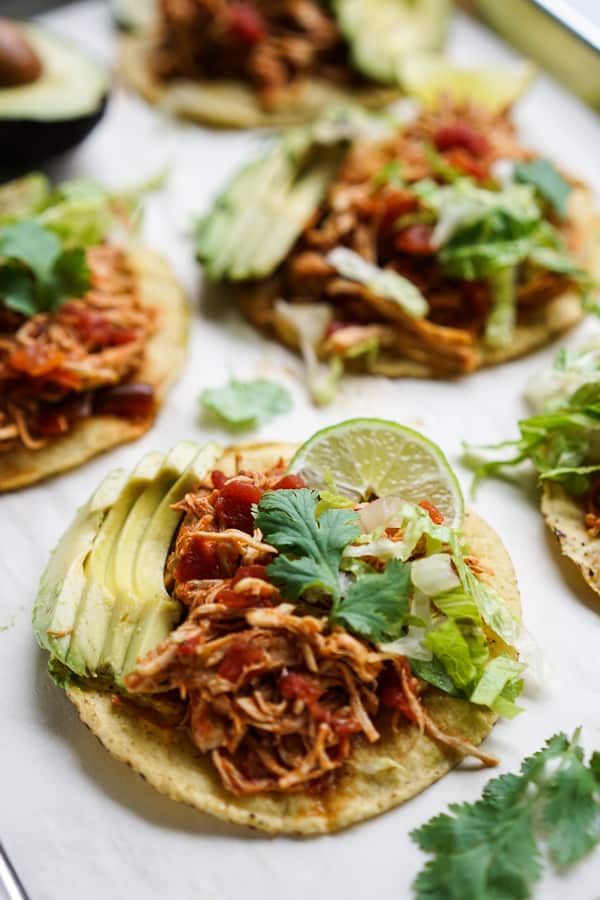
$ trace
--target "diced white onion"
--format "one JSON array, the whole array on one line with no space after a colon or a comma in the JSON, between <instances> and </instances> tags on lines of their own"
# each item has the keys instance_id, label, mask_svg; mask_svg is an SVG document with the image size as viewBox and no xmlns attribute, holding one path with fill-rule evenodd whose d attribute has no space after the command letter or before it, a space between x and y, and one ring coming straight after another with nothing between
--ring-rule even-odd
<instances>
[{"instance_id":1,"label":"diced white onion","mask_svg":"<svg viewBox=\"0 0 600 900\"><path fill-rule=\"evenodd\" d=\"M404 505L404 501L399 497L391 495L380 498L362 506L360 510L360 521L363 532L368 534L381 527L400 527L403 522L403 518L402 509Z\"/></svg>"},{"instance_id":2,"label":"diced white onion","mask_svg":"<svg viewBox=\"0 0 600 900\"><path fill-rule=\"evenodd\" d=\"M444 553L439 553L416 560L411 564L411 576L413 585L430 598L460 586L460 580L452 564L451 555Z\"/></svg>"}]
</instances>

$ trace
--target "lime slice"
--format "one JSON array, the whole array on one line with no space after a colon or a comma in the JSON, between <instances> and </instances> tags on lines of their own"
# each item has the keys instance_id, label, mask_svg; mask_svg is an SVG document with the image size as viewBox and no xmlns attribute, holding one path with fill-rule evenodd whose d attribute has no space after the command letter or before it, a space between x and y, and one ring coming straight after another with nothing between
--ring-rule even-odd
<instances>
[{"instance_id":1,"label":"lime slice","mask_svg":"<svg viewBox=\"0 0 600 900\"><path fill-rule=\"evenodd\" d=\"M537 71L531 63L526 62L509 65L480 68L463 68L452 65L439 56L432 54L418 54L406 58L402 67L403 85L407 93L417 97L425 106L432 106L444 95L450 95L454 101L459 103L470 101L492 113L497 113L511 106L524 93Z\"/></svg>"},{"instance_id":2,"label":"lime slice","mask_svg":"<svg viewBox=\"0 0 600 900\"><path fill-rule=\"evenodd\" d=\"M443 453L436 445L414 430L386 420L362 418L347 421L319 431L300 447L289 465L289 471L302 475L310 485L318 489L330 487L332 480L338 492L358 501L375 497L395 495L413 503L429 500L443 515L446 523L454 527L460 526L463 516L463 499L459 484Z\"/></svg>"}]
</instances>

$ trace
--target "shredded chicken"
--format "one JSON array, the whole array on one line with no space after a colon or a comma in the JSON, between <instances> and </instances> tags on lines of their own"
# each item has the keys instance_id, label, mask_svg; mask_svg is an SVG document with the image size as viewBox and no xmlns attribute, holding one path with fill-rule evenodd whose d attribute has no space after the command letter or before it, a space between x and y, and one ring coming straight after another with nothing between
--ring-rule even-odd
<instances>
[{"instance_id":1,"label":"shredded chicken","mask_svg":"<svg viewBox=\"0 0 600 900\"><path fill-rule=\"evenodd\" d=\"M325 789L352 751L354 739L377 743L390 711L393 727L413 723L418 731L463 755L473 755L491 766L493 759L459 736L447 734L429 715L420 698L430 687L413 676L407 660L386 657L367 642L329 623L326 615L300 603L290 604L269 580L267 567L278 551L263 540L251 517L251 505L259 502L265 491L305 486L299 476L285 476L282 463L264 474L239 471L231 477L217 471L176 506L186 514L167 566L166 585L188 608L184 622L158 647L148 654L125 679L131 698L179 697L188 707L184 725L199 750L210 755L225 787L236 794Z\"/></svg>"},{"instance_id":2,"label":"shredded chicken","mask_svg":"<svg viewBox=\"0 0 600 900\"><path fill-rule=\"evenodd\" d=\"M91 273L91 286L85 296L68 300L55 312L41 313L28 318L0 306L0 452L22 445L33 450L41 448L52 438L67 432L77 420L93 413L96 403L104 403L103 411L110 411L110 392L112 388L134 380L143 358L145 344L154 327L153 317L148 309L141 306L137 294L135 279L121 249L103 244L88 250L88 262ZM151 388L137 385L128 401L121 397L121 405L130 410L132 419L145 412L152 401Z\"/></svg>"},{"instance_id":3,"label":"shredded chicken","mask_svg":"<svg viewBox=\"0 0 600 900\"><path fill-rule=\"evenodd\" d=\"M334 17L315 0L253 0L249 2L235 2L228 0L163 0L159 35L152 57L153 71L158 78L166 81L178 78L242 80L253 87L261 104L267 109L275 108L289 88L297 89L307 78L320 77L339 83L351 84L361 80L349 64L348 49L339 31Z\"/></svg>"}]
</instances>

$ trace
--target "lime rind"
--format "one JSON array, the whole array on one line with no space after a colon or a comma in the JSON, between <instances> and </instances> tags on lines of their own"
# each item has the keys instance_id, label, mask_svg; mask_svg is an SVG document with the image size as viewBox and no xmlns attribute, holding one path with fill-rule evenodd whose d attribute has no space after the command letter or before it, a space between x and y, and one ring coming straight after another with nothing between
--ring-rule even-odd
<instances>
[{"instance_id":1,"label":"lime rind","mask_svg":"<svg viewBox=\"0 0 600 900\"><path fill-rule=\"evenodd\" d=\"M460 527L463 519L464 505L461 489L456 477L441 449L434 443L415 430L391 421L372 418L359 418L333 425L319 431L300 447L289 464L289 471L303 474L311 485L317 488L331 487L332 481L338 492L358 501L375 496L398 495L407 501L417 503L425 499L437 507L451 527Z\"/></svg>"}]
</instances>

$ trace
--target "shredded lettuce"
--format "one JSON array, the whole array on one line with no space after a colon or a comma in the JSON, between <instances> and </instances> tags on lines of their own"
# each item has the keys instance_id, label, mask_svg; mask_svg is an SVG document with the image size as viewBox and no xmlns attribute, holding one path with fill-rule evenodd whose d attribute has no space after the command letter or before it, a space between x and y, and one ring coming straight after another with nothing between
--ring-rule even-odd
<instances>
[{"instance_id":1,"label":"shredded lettuce","mask_svg":"<svg viewBox=\"0 0 600 900\"><path fill-rule=\"evenodd\" d=\"M433 244L439 248L445 247L465 232L466 236L456 249L464 248L476 243L488 245L508 241L512 242L530 233L540 221L541 215L532 187L524 185L510 185L502 190L494 191L479 187L469 178L464 177L451 184L441 186L429 179L419 182L414 188L424 205L437 215L437 223L432 236Z\"/></svg>"},{"instance_id":2,"label":"shredded lettuce","mask_svg":"<svg viewBox=\"0 0 600 900\"><path fill-rule=\"evenodd\" d=\"M484 340L489 347L498 348L509 345L513 334L516 317L516 305L515 282L516 272L514 267L500 269L489 277L492 296L492 307L485 324Z\"/></svg>"},{"instance_id":3,"label":"shredded lettuce","mask_svg":"<svg viewBox=\"0 0 600 900\"><path fill-rule=\"evenodd\" d=\"M480 670L488 655L487 643L481 629L471 626L461 628L454 619L446 619L437 627L428 632L423 642L441 663L455 686L460 689L467 689L475 682L479 674Z\"/></svg>"},{"instance_id":4,"label":"shredded lettuce","mask_svg":"<svg viewBox=\"0 0 600 900\"><path fill-rule=\"evenodd\" d=\"M275 304L276 311L279 315L296 334L300 349L305 365L308 389L315 403L321 406L327 405L333 401L337 393L339 380L343 372L343 363L339 357L334 357L327 363L323 363L319 360L317 351L332 318L331 308L325 303L291 303L279 298Z\"/></svg>"},{"instance_id":5,"label":"shredded lettuce","mask_svg":"<svg viewBox=\"0 0 600 900\"><path fill-rule=\"evenodd\" d=\"M600 353L594 344L576 353L560 353L553 369L537 377L529 389L529 397L538 413L519 422L520 438L486 448L466 448L464 460L475 472L474 486L485 476L504 473L508 470L527 461L533 464L540 479L558 482L571 494L578 496L589 489L593 476L600 471ZM503 451L510 450L510 455L497 458L487 459L481 450Z\"/></svg>"},{"instance_id":6,"label":"shredded lettuce","mask_svg":"<svg viewBox=\"0 0 600 900\"><path fill-rule=\"evenodd\" d=\"M525 665L512 659L504 654L490 661L484 669L480 679L470 697L473 703L490 707L497 712L507 718L511 718L522 710L514 702L514 696L518 695L522 686L522 675L525 669Z\"/></svg>"},{"instance_id":7,"label":"shredded lettuce","mask_svg":"<svg viewBox=\"0 0 600 900\"><path fill-rule=\"evenodd\" d=\"M366 286L372 293L395 302L408 314L416 318L424 318L427 314L429 309L427 301L420 291L413 283L396 272L389 269L383 269L369 262L357 253L345 247L340 246L330 251L326 257L327 261L344 277L358 282Z\"/></svg>"}]
</instances>

